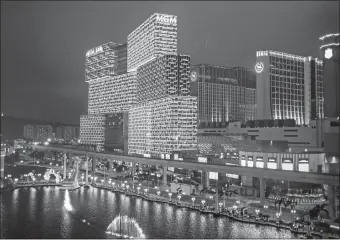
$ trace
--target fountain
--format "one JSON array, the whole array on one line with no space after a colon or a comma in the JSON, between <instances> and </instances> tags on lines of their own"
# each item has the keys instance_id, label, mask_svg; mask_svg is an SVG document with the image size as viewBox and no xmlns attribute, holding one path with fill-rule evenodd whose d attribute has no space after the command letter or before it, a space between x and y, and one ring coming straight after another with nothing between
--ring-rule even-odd
<instances>
[{"instance_id":1,"label":"fountain","mask_svg":"<svg viewBox=\"0 0 340 240\"><path fill-rule=\"evenodd\" d=\"M66 189L64 202L64 206L67 211L71 212L73 209L72 205L71 204L69 193L70 192Z\"/></svg>"},{"instance_id":2,"label":"fountain","mask_svg":"<svg viewBox=\"0 0 340 240\"><path fill-rule=\"evenodd\" d=\"M107 235L112 235L118 238L139 238L137 239L145 238L145 235L144 235L142 230L138 224L135 219L132 219L125 215L123 217L120 213L111 223L108 227L106 231Z\"/></svg>"}]
</instances>

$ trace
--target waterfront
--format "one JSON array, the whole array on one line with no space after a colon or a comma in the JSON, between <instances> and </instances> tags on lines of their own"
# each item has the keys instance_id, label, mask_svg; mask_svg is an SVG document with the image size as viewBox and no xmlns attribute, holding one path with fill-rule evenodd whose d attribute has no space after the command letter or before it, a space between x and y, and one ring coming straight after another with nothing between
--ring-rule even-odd
<instances>
[{"instance_id":1,"label":"waterfront","mask_svg":"<svg viewBox=\"0 0 340 240\"><path fill-rule=\"evenodd\" d=\"M40 187L38 188L23 188L1 193L1 238L107 238L105 231L114 218L121 213L135 219L143 231L146 238L292 238L296 237L288 230L278 230L272 227L258 226L231 221L226 218L216 218L211 215L201 214L199 212L155 202L149 202L140 198L132 197L95 188L86 189L82 188L70 193L71 204L74 210L71 214L63 207L65 192L56 187ZM84 218L90 225L83 223Z\"/></svg>"}]
</instances>

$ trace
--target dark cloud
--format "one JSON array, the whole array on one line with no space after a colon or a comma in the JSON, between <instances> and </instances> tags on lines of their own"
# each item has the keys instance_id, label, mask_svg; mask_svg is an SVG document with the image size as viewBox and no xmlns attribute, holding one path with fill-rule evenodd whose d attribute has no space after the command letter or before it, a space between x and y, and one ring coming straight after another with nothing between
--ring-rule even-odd
<instances>
[{"instance_id":1,"label":"dark cloud","mask_svg":"<svg viewBox=\"0 0 340 240\"><path fill-rule=\"evenodd\" d=\"M178 34L179 52L191 55L193 63L208 63L220 65L253 67L256 49L268 48L303 55L319 56L319 37L326 33L339 31L339 2L312 1L296 2L211 2L105 2L79 2L75 1L65 2L7 2L2 2L1 17L1 111L8 115L37 118L75 123L79 122L79 115L87 110L87 85L84 81L84 61L85 53L88 49L108 41L125 42L128 34L154 12L173 14L178 16L179 30Z\"/></svg>"}]
</instances>

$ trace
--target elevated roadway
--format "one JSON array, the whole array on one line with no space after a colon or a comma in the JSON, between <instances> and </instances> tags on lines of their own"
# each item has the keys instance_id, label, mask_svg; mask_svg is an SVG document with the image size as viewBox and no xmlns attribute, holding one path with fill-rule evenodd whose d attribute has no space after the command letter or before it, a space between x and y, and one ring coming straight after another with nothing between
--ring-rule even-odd
<instances>
[{"instance_id":1,"label":"elevated roadway","mask_svg":"<svg viewBox=\"0 0 340 240\"><path fill-rule=\"evenodd\" d=\"M151 158L147 158L106 153L89 151L84 149L79 149L72 147L44 146L36 145L26 145L26 147L31 147L36 150L41 151L51 151L68 153L80 155L87 155L88 157L99 158L137 163L151 165L160 165L170 167L198 170L206 172L217 172L225 174L227 173L231 174L235 174L243 176L251 176L261 178L268 178L280 180L286 180L300 182L319 184L326 184L338 186L339 184L339 175L334 175L322 173L312 173L278 170L259 168L253 168L228 165L220 165L208 163L189 162L183 161L170 160Z\"/></svg>"}]
</instances>

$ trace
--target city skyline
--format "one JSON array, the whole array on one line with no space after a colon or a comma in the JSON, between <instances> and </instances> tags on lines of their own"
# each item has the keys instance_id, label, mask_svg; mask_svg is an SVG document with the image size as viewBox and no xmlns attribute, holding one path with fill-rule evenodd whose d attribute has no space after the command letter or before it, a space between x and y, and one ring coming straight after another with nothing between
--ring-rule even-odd
<instances>
[{"instance_id":1,"label":"city skyline","mask_svg":"<svg viewBox=\"0 0 340 240\"><path fill-rule=\"evenodd\" d=\"M201 18L199 9L204 9L208 3L153 2L138 6L140 14L136 14L129 5L138 3L90 3L57 3L11 3L5 2L2 26L2 46L1 57L9 61L2 61L1 73L2 81L2 112L6 115L37 118L75 123L79 123L79 116L87 110L87 85L84 81L84 55L90 49L109 41L124 43L124 37L131 33L135 27L156 12L176 15L179 23L178 36L178 53L191 55L192 64L204 63L232 67L244 67L252 69L256 59L255 52L265 48L307 56L320 57L319 50L319 37L327 33L338 31L338 21L337 2L313 2L265 3L259 2L251 3L219 2L213 4L209 3L209 9L205 9L209 16L209 11L215 11L213 19ZM91 28L84 28L91 17L90 5L102 14L90 23ZM288 11L292 17L296 10L299 14L298 19L285 19L285 23L278 24ZM262 25L266 27L250 28L254 21L248 21L254 17L258 20L256 25ZM285 40L280 40L288 35L294 36L294 45ZM267 20L275 9L281 9L276 15L276 19ZM59 17L62 11L65 15L65 19L56 23L54 18ZM70 27L61 27L62 21L70 20ZM132 16L122 23L117 20L123 16ZM245 27L257 30L251 33L241 29ZM24 39L26 44L19 44L12 40ZM22 15L14 20L13 10ZM27 29L36 34L24 34ZM276 31L273 27L279 24L281 28ZM63 30L62 39L58 33L59 29ZM248 14L237 18L240 12ZM41 53L38 57L34 57L35 52ZM44 22L49 28L44 27L40 22ZM245 9L253 9L257 11L249 12ZM247 33L251 34L251 38L245 37ZM50 11L51 14L40 14ZM294 21L294 25L290 25L290 21ZM85 20L78 23L77 19ZM201 36L204 30L206 36ZM76 12L76 7L81 9ZM17 88L18 83L22 88ZM224 27L227 31L221 31ZM62 10L67 7L67 11Z\"/></svg>"}]
</instances>

